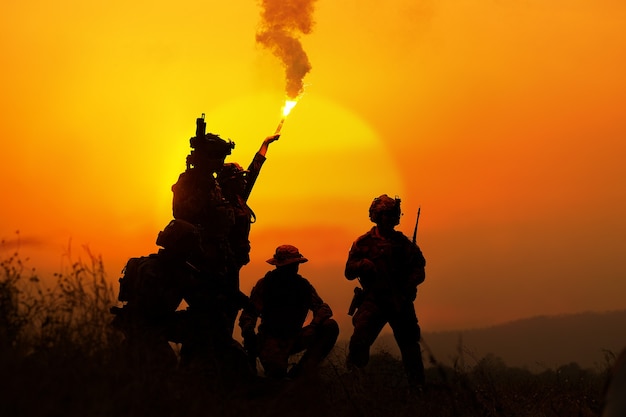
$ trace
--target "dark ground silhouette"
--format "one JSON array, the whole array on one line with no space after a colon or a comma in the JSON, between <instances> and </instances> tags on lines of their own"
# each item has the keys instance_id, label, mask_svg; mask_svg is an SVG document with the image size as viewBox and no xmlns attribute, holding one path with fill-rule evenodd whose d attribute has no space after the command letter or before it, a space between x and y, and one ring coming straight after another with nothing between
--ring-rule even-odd
<instances>
[{"instance_id":1,"label":"dark ground silhouette","mask_svg":"<svg viewBox=\"0 0 626 417\"><path fill-rule=\"evenodd\" d=\"M479 359L465 357L461 349L453 365L443 365L437 361L436 352L425 352L427 389L420 397L410 393L400 360L385 351L374 352L366 369L349 373L345 368L346 346L339 343L315 375L296 380L272 380L261 377L244 384L229 383L204 375L174 371L165 374L157 370L139 369L119 355L122 335L109 325L112 318L109 309L115 298L115 292L105 278L101 260L89 254L88 262L76 261L67 270L55 275L55 284L49 287L42 285L35 271L27 267L16 253L0 259L0 376L0 415L20 417L41 416L125 416L179 417L206 415L217 416L389 416L599 416L610 362L605 369L586 370L574 363L539 373L508 366L495 355L487 355Z\"/></svg>"}]
</instances>

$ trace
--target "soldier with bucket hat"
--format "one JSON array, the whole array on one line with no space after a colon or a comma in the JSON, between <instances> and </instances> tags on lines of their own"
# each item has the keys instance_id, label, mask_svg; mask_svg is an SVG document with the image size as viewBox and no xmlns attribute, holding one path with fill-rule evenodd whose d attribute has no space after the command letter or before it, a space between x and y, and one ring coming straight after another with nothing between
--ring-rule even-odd
<instances>
[{"instance_id":1,"label":"soldier with bucket hat","mask_svg":"<svg viewBox=\"0 0 626 417\"><path fill-rule=\"evenodd\" d=\"M332 317L332 310L321 298L310 282L298 273L300 264L308 261L294 245L281 245L276 250L274 256L266 261L275 267L255 284L250 295L251 307L243 311L239 321L245 348L251 358L259 358L266 376L274 378L297 377L315 370L320 362L326 357L333 347L339 334L338 324ZM289 368L289 356L305 351L298 363ZM304 324L309 311L313 312L313 319L305 326ZM257 320L260 316L261 321L256 332Z\"/></svg>"}]
</instances>

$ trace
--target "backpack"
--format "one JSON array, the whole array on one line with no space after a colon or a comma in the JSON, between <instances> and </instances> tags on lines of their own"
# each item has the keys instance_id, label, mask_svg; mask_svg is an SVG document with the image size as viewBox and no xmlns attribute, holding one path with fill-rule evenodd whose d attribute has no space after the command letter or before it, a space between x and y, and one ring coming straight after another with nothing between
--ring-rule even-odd
<instances>
[{"instance_id":1,"label":"backpack","mask_svg":"<svg viewBox=\"0 0 626 417\"><path fill-rule=\"evenodd\" d=\"M140 296L143 283L142 275L140 271L141 268L145 263L153 261L155 254L147 256L137 257L130 258L122 271L123 276L119 280L120 287L119 288L118 301L125 302L133 302Z\"/></svg>"}]
</instances>

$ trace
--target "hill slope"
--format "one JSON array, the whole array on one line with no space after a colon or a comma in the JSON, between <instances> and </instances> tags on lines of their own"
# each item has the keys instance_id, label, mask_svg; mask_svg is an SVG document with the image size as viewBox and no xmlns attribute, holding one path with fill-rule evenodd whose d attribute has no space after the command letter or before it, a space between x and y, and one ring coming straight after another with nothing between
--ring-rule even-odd
<instances>
[{"instance_id":1,"label":"hill slope","mask_svg":"<svg viewBox=\"0 0 626 417\"><path fill-rule=\"evenodd\" d=\"M441 332L423 333L424 344L422 349L429 349L438 362L448 364L462 357L466 364L471 365L489 353L502 359L507 365L525 368L534 371L552 369L574 362L583 368L604 369L606 362L606 355L617 354L626 347L626 310L605 312L586 312L577 314L553 316L540 316L518 320L484 328ZM399 355L399 351L391 333L384 333L378 339L374 349L384 349L395 355ZM424 356L426 362L428 355L427 351Z\"/></svg>"}]
</instances>

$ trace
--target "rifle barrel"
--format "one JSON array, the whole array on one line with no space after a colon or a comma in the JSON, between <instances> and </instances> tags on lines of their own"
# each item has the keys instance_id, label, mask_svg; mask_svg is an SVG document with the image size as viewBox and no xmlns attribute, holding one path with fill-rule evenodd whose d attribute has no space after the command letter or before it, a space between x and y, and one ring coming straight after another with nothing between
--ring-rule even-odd
<instances>
[{"instance_id":1,"label":"rifle barrel","mask_svg":"<svg viewBox=\"0 0 626 417\"><path fill-rule=\"evenodd\" d=\"M421 209L421 205L419 208L418 206L417 217L416 222L413 234L413 238L412 239L413 243L416 243L417 234L419 221Z\"/></svg>"}]
</instances>

